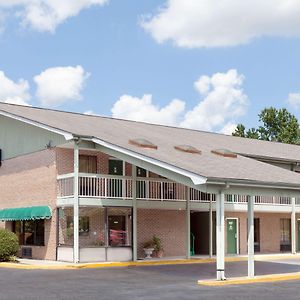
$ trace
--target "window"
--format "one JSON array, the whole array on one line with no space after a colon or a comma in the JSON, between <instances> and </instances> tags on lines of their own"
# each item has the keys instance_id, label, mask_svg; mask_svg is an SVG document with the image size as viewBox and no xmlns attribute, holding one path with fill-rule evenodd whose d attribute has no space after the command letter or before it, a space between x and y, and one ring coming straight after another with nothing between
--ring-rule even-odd
<instances>
[{"instance_id":1,"label":"window","mask_svg":"<svg viewBox=\"0 0 300 300\"><path fill-rule=\"evenodd\" d=\"M44 225L44 220L29 220L27 221L14 221L13 224L13 231L17 234L19 241L19 245L23 245L44 246L44 238L45 234Z\"/></svg>"},{"instance_id":2,"label":"window","mask_svg":"<svg viewBox=\"0 0 300 300\"><path fill-rule=\"evenodd\" d=\"M281 244L290 244L290 237L291 239L290 233L291 223L290 219L280 219L280 240Z\"/></svg>"},{"instance_id":3,"label":"window","mask_svg":"<svg viewBox=\"0 0 300 300\"><path fill-rule=\"evenodd\" d=\"M291 249L291 220L289 219L280 219L280 250L283 251L290 251Z\"/></svg>"},{"instance_id":4,"label":"window","mask_svg":"<svg viewBox=\"0 0 300 300\"><path fill-rule=\"evenodd\" d=\"M132 232L131 209L127 208L107 208L108 220L108 238L109 246L114 247L131 246Z\"/></svg>"},{"instance_id":5,"label":"window","mask_svg":"<svg viewBox=\"0 0 300 300\"><path fill-rule=\"evenodd\" d=\"M80 155L79 158L79 172L82 173L91 173L96 174L97 172L97 158L96 156Z\"/></svg>"},{"instance_id":6,"label":"window","mask_svg":"<svg viewBox=\"0 0 300 300\"><path fill-rule=\"evenodd\" d=\"M90 228L89 221L89 217L87 216L82 216L80 217L79 218L79 235L82 236L88 236L89 234L89 226ZM67 231L73 230L73 218L72 216L68 216L67 219ZM69 234L72 234L73 236L73 232Z\"/></svg>"}]
</instances>

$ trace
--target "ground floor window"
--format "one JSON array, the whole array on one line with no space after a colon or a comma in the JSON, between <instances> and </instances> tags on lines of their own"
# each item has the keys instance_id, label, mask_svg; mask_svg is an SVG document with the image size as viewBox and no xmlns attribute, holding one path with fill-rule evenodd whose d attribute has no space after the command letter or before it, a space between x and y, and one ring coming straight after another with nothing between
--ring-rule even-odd
<instances>
[{"instance_id":1,"label":"ground floor window","mask_svg":"<svg viewBox=\"0 0 300 300\"><path fill-rule=\"evenodd\" d=\"M116 246L120 247L121 246L131 246L131 239L132 225L131 218L132 220L131 213L131 208L108 208L107 212L108 238L108 244L113 247Z\"/></svg>"},{"instance_id":2,"label":"ground floor window","mask_svg":"<svg viewBox=\"0 0 300 300\"><path fill-rule=\"evenodd\" d=\"M83 248L90 247L124 247L132 245L132 208L116 207L99 208L91 207L81 207L79 210L79 246ZM73 246L74 236L74 231L73 208L65 208L63 209L59 209L59 245Z\"/></svg>"},{"instance_id":3,"label":"ground floor window","mask_svg":"<svg viewBox=\"0 0 300 300\"><path fill-rule=\"evenodd\" d=\"M28 220L24 221L14 221L13 224L13 230L16 234L18 237L20 246L21 245L29 245L40 246L44 246L45 236L45 229L44 220Z\"/></svg>"},{"instance_id":4,"label":"ground floor window","mask_svg":"<svg viewBox=\"0 0 300 300\"><path fill-rule=\"evenodd\" d=\"M286 218L282 219L280 219L280 250L283 251L290 251L291 249L291 220Z\"/></svg>"}]
</instances>

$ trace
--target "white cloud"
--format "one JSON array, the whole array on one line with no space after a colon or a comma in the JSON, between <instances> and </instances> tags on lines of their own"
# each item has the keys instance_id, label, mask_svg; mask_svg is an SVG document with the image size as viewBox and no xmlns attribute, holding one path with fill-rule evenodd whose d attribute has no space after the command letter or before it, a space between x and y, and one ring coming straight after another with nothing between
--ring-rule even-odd
<instances>
[{"instance_id":1,"label":"white cloud","mask_svg":"<svg viewBox=\"0 0 300 300\"><path fill-rule=\"evenodd\" d=\"M237 126L237 125L238 124L229 122L218 132L220 133L228 135L232 135L232 134L235 130Z\"/></svg>"},{"instance_id":2,"label":"white cloud","mask_svg":"<svg viewBox=\"0 0 300 300\"><path fill-rule=\"evenodd\" d=\"M28 101L30 100L29 87L29 85L27 81L23 79L19 79L18 82L14 82L14 81L7 77L3 71L0 71L0 101L2 102L15 104L24 105L29 105Z\"/></svg>"},{"instance_id":3,"label":"white cloud","mask_svg":"<svg viewBox=\"0 0 300 300\"><path fill-rule=\"evenodd\" d=\"M49 68L45 70L38 75L33 78L37 86L36 96L43 106L49 107L53 107L58 106L66 102L71 101L77 101L82 99L81 92L84 86L86 80L90 74L85 72L82 66L78 66L74 67L69 66L67 67L59 67Z\"/></svg>"},{"instance_id":4,"label":"white cloud","mask_svg":"<svg viewBox=\"0 0 300 300\"><path fill-rule=\"evenodd\" d=\"M225 73L218 73L214 74L210 77L205 76L201 76L195 84L195 87L203 98L193 109L187 112L181 125L183 127L199 129L211 131L244 114L247 107L248 100L241 87L244 79L244 75L239 75L236 70L232 69Z\"/></svg>"},{"instance_id":5,"label":"white cloud","mask_svg":"<svg viewBox=\"0 0 300 300\"><path fill-rule=\"evenodd\" d=\"M34 29L39 31L43 31L54 32L57 26L62 23L69 18L75 16L79 14L81 10L88 8L92 6L100 6L108 3L108 0L0 0L0 9L4 12L9 13L20 18L21 22L24 26L28 26Z\"/></svg>"},{"instance_id":6,"label":"white cloud","mask_svg":"<svg viewBox=\"0 0 300 300\"><path fill-rule=\"evenodd\" d=\"M214 47L233 46L247 43L256 38L264 36L293 37L300 37L300 0L225 0L221 1L217 0L168 0L163 7L159 9L156 15L144 18L141 24L153 37L157 42L161 43L169 40L179 47L195 48L199 47Z\"/></svg>"},{"instance_id":7,"label":"white cloud","mask_svg":"<svg viewBox=\"0 0 300 300\"><path fill-rule=\"evenodd\" d=\"M168 125L175 125L179 123L180 117L184 111L185 107L185 103L182 101L177 99L173 99L169 104L161 108L152 103L152 95L147 94L140 98L134 97L129 95L125 95L121 96L119 100L115 103L112 109L112 113L113 117L120 118L128 119L138 121L143 121L151 123L163 124Z\"/></svg>"},{"instance_id":8,"label":"white cloud","mask_svg":"<svg viewBox=\"0 0 300 300\"><path fill-rule=\"evenodd\" d=\"M93 110L88 110L82 113L86 115L98 116L100 115L96 114Z\"/></svg>"},{"instance_id":9,"label":"white cloud","mask_svg":"<svg viewBox=\"0 0 300 300\"><path fill-rule=\"evenodd\" d=\"M289 105L295 109L299 109L300 105L300 93L289 93L288 98L286 101Z\"/></svg>"},{"instance_id":10,"label":"white cloud","mask_svg":"<svg viewBox=\"0 0 300 300\"><path fill-rule=\"evenodd\" d=\"M114 117L161 124L178 126L188 128L212 131L218 131L228 134L234 128L236 119L245 114L248 103L248 99L242 89L244 76L237 73L237 71L232 69L225 73L217 73L210 76L202 76L196 81L194 85L201 97L199 103L190 110L185 110L185 102L175 99L171 101L168 105L161 107L152 103L152 95L145 95L141 98L134 97L129 95L122 96L114 105L112 109L112 116Z\"/></svg>"}]
</instances>

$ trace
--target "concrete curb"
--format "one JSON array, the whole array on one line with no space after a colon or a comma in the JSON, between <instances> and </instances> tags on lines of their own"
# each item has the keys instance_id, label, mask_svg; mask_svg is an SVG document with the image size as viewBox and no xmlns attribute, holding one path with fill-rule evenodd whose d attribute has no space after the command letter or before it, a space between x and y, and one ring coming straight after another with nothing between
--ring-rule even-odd
<instances>
[{"instance_id":1,"label":"concrete curb","mask_svg":"<svg viewBox=\"0 0 300 300\"><path fill-rule=\"evenodd\" d=\"M155 266L164 265L177 265L194 264L213 263L217 262L215 258L199 258L197 259L187 259L165 260L147 260L135 262L113 262L109 263L105 262L93 263L85 263L61 265L49 265L45 260L45 264L30 264L14 263L4 262L0 263L0 268L24 269L31 270L37 270L41 269L46 270L72 270L77 269L100 268L123 267ZM257 257L256 260L263 261L281 259L291 259L299 257L294 255L285 256L277 255L273 255L271 256L261 257ZM226 257L225 260L227 262L236 262L247 261L247 257Z\"/></svg>"},{"instance_id":2,"label":"concrete curb","mask_svg":"<svg viewBox=\"0 0 300 300\"><path fill-rule=\"evenodd\" d=\"M268 275L256 276L253 278L243 277L231 278L227 280L222 281L212 280L200 280L199 279L198 284L204 286L217 286L234 285L249 284L258 283L277 282L282 281L299 280L300 278L300 272L295 272L297 273L276 274L272 275Z\"/></svg>"},{"instance_id":3,"label":"concrete curb","mask_svg":"<svg viewBox=\"0 0 300 300\"><path fill-rule=\"evenodd\" d=\"M31 270L38 269L61 270L83 269L94 268L99 268L122 267L131 267L148 266L171 265L199 264L208 263L215 263L215 258L209 258L205 259L189 259L167 260L148 260L136 262L116 262L106 263L108 262L102 263L89 263L83 264L85 263L62 265L44 265L34 264L30 265L28 264L12 263L6 262L0 263L0 268L28 269ZM247 258L238 257L233 257L228 259L227 257L226 262L234 262L243 261Z\"/></svg>"}]
</instances>

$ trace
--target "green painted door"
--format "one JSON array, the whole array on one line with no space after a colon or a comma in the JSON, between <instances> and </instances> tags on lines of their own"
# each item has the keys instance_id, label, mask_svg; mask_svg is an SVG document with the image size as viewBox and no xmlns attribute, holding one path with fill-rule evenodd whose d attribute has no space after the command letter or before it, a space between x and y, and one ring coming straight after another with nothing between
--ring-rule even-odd
<instances>
[{"instance_id":1,"label":"green painted door","mask_svg":"<svg viewBox=\"0 0 300 300\"><path fill-rule=\"evenodd\" d=\"M108 190L108 196L113 197L122 197L122 192L123 188L122 183L122 179L117 177L123 175L123 161L114 159L110 159L109 162L109 175L116 175L116 177L115 178L111 178L109 179Z\"/></svg>"},{"instance_id":2,"label":"green painted door","mask_svg":"<svg viewBox=\"0 0 300 300\"><path fill-rule=\"evenodd\" d=\"M230 254L237 254L237 219L227 219L227 253Z\"/></svg>"},{"instance_id":3,"label":"green painted door","mask_svg":"<svg viewBox=\"0 0 300 300\"><path fill-rule=\"evenodd\" d=\"M298 231L298 251L300 251L300 220L297 221Z\"/></svg>"},{"instance_id":4,"label":"green painted door","mask_svg":"<svg viewBox=\"0 0 300 300\"><path fill-rule=\"evenodd\" d=\"M137 198L146 198L146 182L144 180L140 180L139 177L146 177L147 175L147 171L145 169L138 167L136 169L137 182L137 187L136 185L137 191Z\"/></svg>"}]
</instances>

